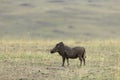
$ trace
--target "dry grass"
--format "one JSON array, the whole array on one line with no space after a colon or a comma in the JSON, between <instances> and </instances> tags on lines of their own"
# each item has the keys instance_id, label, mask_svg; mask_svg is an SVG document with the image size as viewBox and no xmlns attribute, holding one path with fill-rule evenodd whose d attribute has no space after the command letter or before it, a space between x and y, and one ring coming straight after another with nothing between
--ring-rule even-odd
<instances>
[{"instance_id":1,"label":"dry grass","mask_svg":"<svg viewBox=\"0 0 120 80\"><path fill-rule=\"evenodd\" d=\"M70 66L61 67L61 57L57 54L53 54L52 56L49 52L50 49L53 48L56 43L60 41L61 40L26 40L22 39L24 40L0 40L0 80L81 80L118 80L120 79L119 74L120 76L120 65L119 61L120 53L120 40L101 40L87 41L67 40L62 40L66 43L65 44L72 46L83 46L86 48L87 52L87 56L86 60L87 60L86 66L80 67L79 66L79 61L78 59L74 60L70 60Z\"/></svg>"}]
</instances>

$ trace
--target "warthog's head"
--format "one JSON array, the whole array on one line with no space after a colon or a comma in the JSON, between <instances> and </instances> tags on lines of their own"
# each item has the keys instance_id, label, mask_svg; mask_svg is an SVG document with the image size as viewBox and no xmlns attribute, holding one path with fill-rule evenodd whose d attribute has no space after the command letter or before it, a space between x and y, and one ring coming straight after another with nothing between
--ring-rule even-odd
<instances>
[{"instance_id":1,"label":"warthog's head","mask_svg":"<svg viewBox=\"0 0 120 80\"><path fill-rule=\"evenodd\" d=\"M52 53L59 52L63 51L64 47L64 43L62 42L60 42L57 44L56 45L50 52Z\"/></svg>"}]
</instances>

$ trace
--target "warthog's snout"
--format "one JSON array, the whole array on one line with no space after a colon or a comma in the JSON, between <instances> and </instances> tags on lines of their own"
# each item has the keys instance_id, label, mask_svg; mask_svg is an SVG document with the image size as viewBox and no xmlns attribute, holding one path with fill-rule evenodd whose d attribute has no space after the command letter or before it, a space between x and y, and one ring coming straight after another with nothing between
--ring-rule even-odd
<instances>
[{"instance_id":1,"label":"warthog's snout","mask_svg":"<svg viewBox=\"0 0 120 80\"><path fill-rule=\"evenodd\" d=\"M54 53L54 51L52 50L50 50L50 53Z\"/></svg>"}]
</instances>

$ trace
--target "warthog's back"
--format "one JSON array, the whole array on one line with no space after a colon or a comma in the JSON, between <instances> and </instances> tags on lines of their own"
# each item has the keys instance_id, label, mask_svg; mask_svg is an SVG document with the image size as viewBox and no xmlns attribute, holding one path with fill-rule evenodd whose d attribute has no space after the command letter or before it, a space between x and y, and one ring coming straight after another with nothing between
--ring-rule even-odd
<instances>
[{"instance_id":1,"label":"warthog's back","mask_svg":"<svg viewBox=\"0 0 120 80\"><path fill-rule=\"evenodd\" d=\"M84 54L85 50L85 48L83 47L77 47L71 48L67 46L65 46L65 52L67 57L72 58L77 58L79 54L80 55L82 56Z\"/></svg>"},{"instance_id":2,"label":"warthog's back","mask_svg":"<svg viewBox=\"0 0 120 80\"><path fill-rule=\"evenodd\" d=\"M85 48L83 47L74 47L73 50L75 54L82 54L80 55L84 54L85 50Z\"/></svg>"}]
</instances>

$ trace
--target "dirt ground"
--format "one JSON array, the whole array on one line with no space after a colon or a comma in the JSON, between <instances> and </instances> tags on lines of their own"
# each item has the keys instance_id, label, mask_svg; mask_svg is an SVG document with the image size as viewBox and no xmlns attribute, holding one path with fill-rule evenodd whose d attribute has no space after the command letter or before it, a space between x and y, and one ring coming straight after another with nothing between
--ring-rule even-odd
<instances>
[{"instance_id":1,"label":"dirt ground","mask_svg":"<svg viewBox=\"0 0 120 80\"><path fill-rule=\"evenodd\" d=\"M72 80L73 74L77 74L76 75L80 73L83 74L85 74L86 70L85 71L83 67L83 69L76 65L75 67L75 65L62 67L60 65L62 64L54 63L52 64L54 65L50 64L42 64L38 62L32 61L32 62L25 60L14 60L16 61L12 60L2 60L4 61L0 61L0 66L1 64L0 69L1 67L0 72L0 80L57 80L55 79L59 80L63 79L68 80ZM78 69L79 71L79 72L77 71ZM76 68L73 68L74 67ZM79 73L76 73L77 72Z\"/></svg>"}]
</instances>

